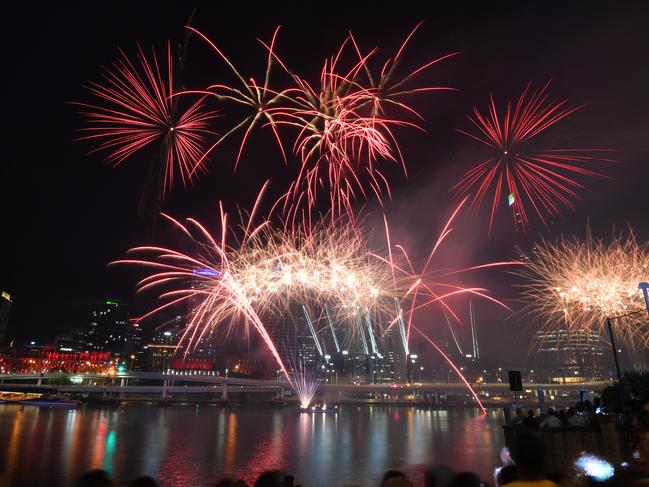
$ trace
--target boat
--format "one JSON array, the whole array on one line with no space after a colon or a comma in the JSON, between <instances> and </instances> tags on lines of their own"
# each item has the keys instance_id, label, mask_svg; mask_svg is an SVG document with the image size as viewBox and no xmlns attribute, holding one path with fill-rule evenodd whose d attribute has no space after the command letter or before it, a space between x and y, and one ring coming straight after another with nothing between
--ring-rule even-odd
<instances>
[{"instance_id":1,"label":"boat","mask_svg":"<svg viewBox=\"0 0 649 487\"><path fill-rule=\"evenodd\" d=\"M55 395L58 391L54 388L17 385L4 385L0 385L0 404L19 404L23 401L42 398L43 396L50 395Z\"/></svg>"},{"instance_id":2,"label":"boat","mask_svg":"<svg viewBox=\"0 0 649 487\"><path fill-rule=\"evenodd\" d=\"M333 405L321 404L323 405L315 405L305 408L301 406L301 412L306 413L313 414L322 413L329 414L334 413L334 414L339 412L339 407L337 404Z\"/></svg>"},{"instance_id":3,"label":"boat","mask_svg":"<svg viewBox=\"0 0 649 487\"><path fill-rule=\"evenodd\" d=\"M48 406L52 406L74 408L78 407L81 403L81 402L77 400L73 400L61 395L54 394L52 395L43 395L39 397L35 398L27 399L20 401L20 404L25 405Z\"/></svg>"}]
</instances>

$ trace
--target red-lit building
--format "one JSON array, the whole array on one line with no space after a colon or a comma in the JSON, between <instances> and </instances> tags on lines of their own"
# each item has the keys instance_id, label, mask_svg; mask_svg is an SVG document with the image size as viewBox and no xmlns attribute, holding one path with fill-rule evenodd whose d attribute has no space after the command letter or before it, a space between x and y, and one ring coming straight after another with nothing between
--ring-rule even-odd
<instances>
[{"instance_id":1,"label":"red-lit building","mask_svg":"<svg viewBox=\"0 0 649 487\"><path fill-rule=\"evenodd\" d=\"M5 355L2 361L3 373L44 373L59 372L76 373L87 372L102 373L106 372L113 367L113 363L110 352L61 352L46 350L43 351L33 352L22 355Z\"/></svg>"},{"instance_id":2,"label":"red-lit building","mask_svg":"<svg viewBox=\"0 0 649 487\"><path fill-rule=\"evenodd\" d=\"M194 357L185 357L181 355L180 356L176 355L171 359L170 368L174 370L203 371L211 371L215 370L214 361L208 358Z\"/></svg>"}]
</instances>

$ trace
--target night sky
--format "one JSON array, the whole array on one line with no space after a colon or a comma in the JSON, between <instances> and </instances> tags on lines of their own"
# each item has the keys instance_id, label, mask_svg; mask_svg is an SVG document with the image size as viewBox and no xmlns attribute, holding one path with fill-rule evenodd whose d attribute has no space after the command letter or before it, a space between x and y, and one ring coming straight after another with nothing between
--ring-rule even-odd
<instances>
[{"instance_id":1,"label":"night sky","mask_svg":"<svg viewBox=\"0 0 649 487\"><path fill-rule=\"evenodd\" d=\"M485 108L490 92L501 102L517 96L528 81L539 87L552 78L551 94L587 106L548 132L560 145L614 148L621 163L601 168L611 179L590 179L575 212L568 210L546 230L536 219L528 236L514 231L510 214L503 210L492 234L487 234L488 213L460 220L449 249L441 257L468 264L515 257L515 245L528 250L535 240L563 235L584 235L588 223L596 236L606 236L631 224L640 240L649 240L649 116L649 7L642 2L538 2L537 6L487 1L482 5L430 2L425 11L418 3L395 2L348 6L354 2L319 4L320 9L307 10L308 1L289 5L207 2L197 4L193 24L217 42L246 75L263 76L264 52L255 39L269 39L276 25L283 25L277 47L285 61L309 79L317 79L323 58L334 52L350 28L366 49L378 45L385 51L394 50L417 21L425 22L410 44L405 58L411 67L453 50L463 54L427 72L423 79L433 84L452 85L461 91L426 94L417 98L416 105L424 116L426 133L398 132L410 176L390 171L393 196L386 209L400 240L423 256L454 205L447 188L475 161L474 144L455 130L470 128L466 116L474 104ZM0 287L15 299L8 338L52 339L54 335L85 322L90 303L107 298L121 299L145 310L151 301L133 301L134 274L105 267L108 261L122 257L129 246L150 242L137 210L151 154L143 153L113 170L97 154L87 155L91 145L73 141L83 122L69 102L91 100L81 84L100 78L101 67L116 60L119 47L132 55L138 42L145 48L165 49L167 38L175 44L183 40L185 24L194 7L187 1L163 8L156 2L58 3L45 6L11 8L5 13L2 163L0 167L1 246ZM247 208L265 179L270 178L272 196L279 195L296 172L296 164L285 166L269 135L261 130L250 142L236 174L232 174L237 143L227 144L209 160L209 174L185 191L179 185L162 205L164 210L180 217L194 215L215 229L218 201ZM477 303L483 355L498 358L503 344L519 349L506 359L518 360L526 354L528 320L513 318L487 304ZM198 89L217 81L233 82L223 65L196 37L191 40L183 84ZM472 282L488 285L496 295L516 307L512 276L502 272L478 275ZM363 207L370 227L381 218L373 202ZM171 244L163 225L158 226L155 237Z\"/></svg>"}]
</instances>

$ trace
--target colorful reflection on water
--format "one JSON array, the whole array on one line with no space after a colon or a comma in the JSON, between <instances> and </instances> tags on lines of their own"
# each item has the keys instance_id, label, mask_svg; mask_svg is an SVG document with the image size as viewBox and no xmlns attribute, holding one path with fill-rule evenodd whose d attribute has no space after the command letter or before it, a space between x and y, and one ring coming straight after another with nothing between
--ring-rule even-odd
<instances>
[{"instance_id":1,"label":"colorful reflection on water","mask_svg":"<svg viewBox=\"0 0 649 487\"><path fill-rule=\"evenodd\" d=\"M295 409L255 406L221 408L216 406L177 406L161 407L143 404L129 404L117 407L84 407L78 410L11 405L0 405L0 476L0 485L71 485L81 472L95 468L106 469L119 483L137 475L150 475L160 480L162 485L206 485L226 475L251 481L261 472L270 469L281 469L291 473L305 486L336 485L374 485L385 469L396 468L407 470L416 482L427 465L447 464L457 469L477 471L488 481L503 443L500 413L494 410L483 416L476 410L432 410L404 407L366 407L344 406L339 414L302 414Z\"/></svg>"}]
</instances>

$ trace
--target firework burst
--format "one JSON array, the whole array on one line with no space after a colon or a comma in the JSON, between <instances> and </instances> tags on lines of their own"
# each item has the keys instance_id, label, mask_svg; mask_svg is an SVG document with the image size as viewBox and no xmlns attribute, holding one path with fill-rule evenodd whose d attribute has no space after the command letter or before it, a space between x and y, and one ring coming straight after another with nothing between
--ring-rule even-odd
<instances>
[{"instance_id":1,"label":"firework burst","mask_svg":"<svg viewBox=\"0 0 649 487\"><path fill-rule=\"evenodd\" d=\"M133 62L121 51L121 58L111 66L105 69L102 83L88 83L87 88L100 104L74 103L81 107L81 115L88 121L88 126L80 130L84 135L78 139L98 142L98 146L90 152L104 152L108 162L116 166L149 146L155 145L159 151L158 167L156 171L160 176L162 194L173 186L175 179L179 176L184 186L190 181L193 174L202 168L200 163L207 136L213 133L208 127L210 120L216 116L216 112L204 110L204 98L199 99L184 110L179 107L176 99L172 99L174 92L172 58L170 45L168 45L166 73L153 50L149 59L138 45L137 58Z\"/></svg>"},{"instance_id":2,"label":"firework burst","mask_svg":"<svg viewBox=\"0 0 649 487\"><path fill-rule=\"evenodd\" d=\"M158 294L161 304L143 317L145 319L166 309L183 305L190 308L189 322L179 342L188 351L214 331L227 335L245 326L246 333L251 326L265 343L290 383L305 394L313 392L313 379L285 366L271 335L262 317L290 315L292 305L298 303L305 309L325 309L329 327L334 328L329 311L330 307L338 322L357 323L362 317L366 319L373 352L376 348L373 327L379 325L378 338L390 327L398 325L407 353L414 314L419 310L435 304L440 305L453 316L458 317L445 301L454 296L467 294L477 296L502 304L487 294L484 288L462 286L447 282L448 276L472 270L513 264L509 262L489 264L454 270L432 270L431 262L437 250L452 231L451 224L463 205L458 207L446 224L422 268L417 271L402 245L395 245L401 256L393 256L387 222L388 256L370 252L360 229L352 225L323 223L307 233L274 229L267 219L258 225L252 224L266 186L263 187L252 210L241 225L232 228L222 207L220 214L220 234L212 236L197 220L189 219L184 223L164 215L186 238L186 244L194 250L181 252L161 247L148 246L131 249L132 257L113 263L141 266L151 272L138 283L138 292L152 291ZM365 333L352 326L352 332Z\"/></svg>"},{"instance_id":3,"label":"firework burst","mask_svg":"<svg viewBox=\"0 0 649 487\"><path fill-rule=\"evenodd\" d=\"M400 164L407 175L406 168L395 132L397 127L422 128L416 123L424 119L405 99L408 95L437 90L453 90L448 87L412 86L411 81L428 68L456 54L443 56L414 69L402 78L397 78L395 71L407 43L415 32L416 27L408 36L394 57L382 63L379 75L372 73L370 62L379 49L373 49L366 54L362 53L354 36L350 33L333 57L325 60L318 85L313 85L296 75L292 75L298 91L291 94L296 106L288 106L277 111L279 123L297 127L298 133L293 149L299 156L301 163L300 172L284 198L284 208L290 219L294 219L303 206L307 208L300 216L309 215L318 202L320 192L326 193L332 220L343 214L353 217L351 203L358 198L367 199L370 192L381 202L383 193L391 194L388 180L377 162L381 160ZM344 54L349 46L353 46L354 60L347 69L342 68Z\"/></svg>"},{"instance_id":4,"label":"firework burst","mask_svg":"<svg viewBox=\"0 0 649 487\"><path fill-rule=\"evenodd\" d=\"M161 247L147 246L132 248L129 253L133 258L114 261L114 265L136 265L152 271L148 276L140 280L137 286L137 292L156 291L162 303L140 319L144 320L166 309L181 306L192 308L190 314L191 318L179 342L179 346L186 346L187 352L197 346L203 338L216 329L227 334L241 326L247 331L251 325L263 340L286 377L290 380L290 376L269 333L238 278L237 270L232 265L232 256L236 256L239 249L245 246L253 234L263 230L267 222L253 228L252 221L256 208L256 204L245 227L245 234L241 243L235 246L231 242L233 237L227 214L220 206L220 235L214 236L196 220L190 218L184 223L163 214L186 238L186 243L193 251L185 253Z\"/></svg>"},{"instance_id":5,"label":"firework burst","mask_svg":"<svg viewBox=\"0 0 649 487\"><path fill-rule=\"evenodd\" d=\"M645 302L638 283L649 279L649 251L646 244L639 244L631 232L626 236L621 235L608 243L601 239L595 239L589 232L585 240L562 238L555 243L544 241L540 243L529 257L528 262L519 273L525 280L522 296L531 313L541 318L542 326L551 329L566 328L572 330L586 330L600 332L606 325L606 319L629 315L622 322L619 331L628 341L639 337L646 343L649 339L649 322L644 312Z\"/></svg>"},{"instance_id":6,"label":"firework burst","mask_svg":"<svg viewBox=\"0 0 649 487\"><path fill-rule=\"evenodd\" d=\"M221 102L244 108L248 111L242 120L228 130L220 137L202 154L200 161L203 162L208 155L226 140L239 132L243 132L235 162L235 169L237 167L245 146L253 130L260 125L266 125L271 128L285 161L286 156L282 140L277 129L277 124L273 113L276 109L284 104L293 102L289 92L293 90L275 91L270 85L271 76L274 59L279 59L275 53L275 44L280 27L275 28L270 44L258 40L268 50L265 73L261 85L251 76L247 81L240 71L217 45L204 34L189 25L187 29L195 33L208 45L227 66L238 81L237 85L218 83L210 85L204 90L191 90L183 93L196 93L215 97Z\"/></svg>"},{"instance_id":7,"label":"firework burst","mask_svg":"<svg viewBox=\"0 0 649 487\"><path fill-rule=\"evenodd\" d=\"M454 296L467 294L491 301L503 307L508 308L502 302L490 296L486 288L462 286L449 281L449 277L477 270L520 265L521 261L506 261L483 264L460 268L449 268L448 264L436 269L434 265L436 256L440 248L453 232L453 223L466 203L466 197L455 209L446 222L423 263L417 266L415 259L411 258L403 245L392 242L391 232L387 220L384 218L386 239L388 246L388 256L372 254L377 259L387 264L392 273L392 283L394 287L395 296L399 296L400 301L409 303L410 310L407 314L410 321L417 310L422 309L434 304L439 304L458 321L461 320L444 301ZM406 336L410 336L409 329Z\"/></svg>"},{"instance_id":8,"label":"firework burst","mask_svg":"<svg viewBox=\"0 0 649 487\"><path fill-rule=\"evenodd\" d=\"M475 132L460 131L488 148L490 153L485 160L466 173L450 190L462 196L473 193L471 205L474 210L481 206L489 193L493 191L489 226L491 230L498 207L507 202L512 210L515 222L525 230L529 228L528 209L532 209L547 227L547 218L559 217L562 206L574 209L574 201L585 187L576 177L583 176L602 176L592 168L595 161L617 162L601 154L606 150L590 149L540 148L534 144L541 134L582 107L570 104L567 100L549 99L548 91L549 82L542 88L532 92L530 84L523 90L516 103L508 103L504 112L499 113L495 101L491 96L487 114L483 114L475 106L469 120L474 124Z\"/></svg>"},{"instance_id":9,"label":"firework burst","mask_svg":"<svg viewBox=\"0 0 649 487\"><path fill-rule=\"evenodd\" d=\"M340 227L307 235L274 230L267 219L256 226L253 222L266 185L262 189L251 212L243 223L234 227L229 225L227 215L221 206L219 236L210 234L202 224L191 218L184 223L166 215L162 215L186 236L186 246L193 250L185 252L154 246L135 247L129 251L133 258L119 260L112 263L140 266L153 271L138 283L137 292L156 291L162 303L141 318L146 319L168 308L184 306L191 308L189 322L179 342L188 352L215 329L226 335L243 326L247 334L251 325L264 341L290 382L291 378L261 317L288 313L292 302L307 303L314 306L334 305L337 309L354 308L374 309L385 292L385 282L389 283L389 271L377 262L372 262L358 233L351 227Z\"/></svg>"}]
</instances>

